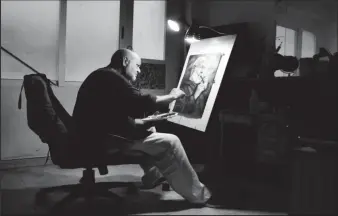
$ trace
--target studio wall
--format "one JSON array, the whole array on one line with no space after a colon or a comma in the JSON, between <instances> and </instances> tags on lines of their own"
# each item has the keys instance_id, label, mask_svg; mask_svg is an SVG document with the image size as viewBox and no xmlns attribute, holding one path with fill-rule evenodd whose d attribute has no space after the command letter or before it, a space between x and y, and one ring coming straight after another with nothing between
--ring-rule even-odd
<instances>
[{"instance_id":1,"label":"studio wall","mask_svg":"<svg viewBox=\"0 0 338 216\"><path fill-rule=\"evenodd\" d=\"M333 52L337 51L337 30L338 26L337 21L337 6L333 6L338 3L328 1L324 2L318 1L287 1L284 5L285 9L282 13L277 13L276 20L279 24L285 27L289 28L296 29L300 28L313 33L316 36L317 52L320 47L323 47Z\"/></svg>"},{"instance_id":2,"label":"studio wall","mask_svg":"<svg viewBox=\"0 0 338 216\"><path fill-rule=\"evenodd\" d=\"M286 0L276 5L275 1L219 1L215 0L203 1L191 0L192 4L192 18L196 19L199 23L210 26L217 26L243 22L253 22L257 24L252 30L258 35L267 35L266 43L268 47L274 46L275 40L276 24L295 29L302 28L315 34L317 39L317 47L325 47L332 52L337 51L337 25L337 4L333 1L318 1L314 0L300 1L296 1Z\"/></svg>"},{"instance_id":3,"label":"studio wall","mask_svg":"<svg viewBox=\"0 0 338 216\"><path fill-rule=\"evenodd\" d=\"M274 1L220 1L212 0L210 1L192 1L193 4L191 13L193 18L203 25L212 26L212 27L232 24L239 23L250 22L251 24L249 27L251 32L256 39L265 37L266 48L265 52L273 51L274 47L276 30L275 29L275 22Z\"/></svg>"},{"instance_id":4,"label":"studio wall","mask_svg":"<svg viewBox=\"0 0 338 216\"><path fill-rule=\"evenodd\" d=\"M48 146L42 143L38 137L28 127L26 113L26 102L25 93L22 91L22 109L18 110L18 101L20 90L22 83L22 75L21 79L1 79L1 135L0 158L3 161L9 161L15 159L25 159L45 157L48 151ZM182 35L173 33L166 30L166 47L165 51L166 67L165 89L157 90L144 90L145 93L162 94L169 91L171 88L175 87L181 60L183 54L177 54L181 53ZM82 82L81 81L73 82L68 82L63 80L63 84L59 87L53 87L55 93L59 100L69 113L72 114L78 90ZM175 1L169 1L166 9L168 15L175 14L181 16L184 10L176 10L181 7L181 1ZM34 73L7 55L6 60L11 61L13 70L23 72L23 74ZM31 65L35 68L39 69L39 60L37 64ZM33 38L24 38L21 42L29 41ZM34 47L26 52L35 52ZM91 40L98 40L101 38L95 37ZM56 64L51 70L57 70ZM81 28L83 35L86 28ZM2 62L4 54L2 50ZM73 36L76 29L73 29ZM14 26L20 27L20 24ZM86 30L90 32L91 28ZM89 45L87 49L92 48ZM46 73L44 70L40 72Z\"/></svg>"}]
</instances>

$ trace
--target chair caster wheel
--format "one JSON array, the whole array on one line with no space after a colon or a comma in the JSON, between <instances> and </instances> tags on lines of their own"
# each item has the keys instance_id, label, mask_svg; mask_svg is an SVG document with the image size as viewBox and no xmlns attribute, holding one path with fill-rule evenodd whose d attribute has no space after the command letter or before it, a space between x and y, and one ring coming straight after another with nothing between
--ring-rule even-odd
<instances>
[{"instance_id":1,"label":"chair caster wheel","mask_svg":"<svg viewBox=\"0 0 338 216\"><path fill-rule=\"evenodd\" d=\"M169 184L165 182L166 183L162 183L162 191L170 191L171 189L170 185Z\"/></svg>"}]
</instances>

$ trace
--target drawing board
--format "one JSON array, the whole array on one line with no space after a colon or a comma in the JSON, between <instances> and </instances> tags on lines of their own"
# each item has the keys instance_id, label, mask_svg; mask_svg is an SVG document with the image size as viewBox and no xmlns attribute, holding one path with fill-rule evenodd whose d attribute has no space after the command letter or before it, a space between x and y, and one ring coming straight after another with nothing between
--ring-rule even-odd
<instances>
[{"instance_id":1,"label":"drawing board","mask_svg":"<svg viewBox=\"0 0 338 216\"><path fill-rule=\"evenodd\" d=\"M176 112L179 114L167 120L168 121L194 129L204 132L206 130L209 120L224 74L236 39L236 35L227 35L225 36L217 37L205 39L191 44L182 72L177 88L178 88L185 92L186 96L171 103L169 107L170 112Z\"/></svg>"}]
</instances>

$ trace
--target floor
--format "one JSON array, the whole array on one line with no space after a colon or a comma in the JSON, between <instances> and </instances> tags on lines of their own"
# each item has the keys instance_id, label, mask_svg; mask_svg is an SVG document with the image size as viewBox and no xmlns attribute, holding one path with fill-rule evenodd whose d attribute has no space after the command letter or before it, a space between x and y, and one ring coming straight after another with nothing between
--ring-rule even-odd
<instances>
[{"instance_id":1,"label":"floor","mask_svg":"<svg viewBox=\"0 0 338 216\"><path fill-rule=\"evenodd\" d=\"M60 191L48 193L41 203L37 203L35 197L38 191L43 188L47 188L56 186L77 184L82 174L82 169L63 170L53 165L46 165L48 166L31 167L12 169L5 171L0 170L1 186L0 200L1 205L0 207L2 215L51 215L52 206L68 194ZM103 213L109 215L150 215L154 214L159 215L241 215L259 215L284 214L283 212L277 211L270 211L254 208L230 207L225 209L199 208L191 208L175 191L162 191L161 186L151 190L141 190L137 193L130 194L125 188L115 188L110 190L124 198L125 202L118 204L107 199L94 199L95 215L102 215ZM139 183L143 172L138 165L122 165L109 167L109 174L101 177L96 170L96 180L102 184L109 182L123 182L130 181ZM60 215L83 215L84 205L81 199L72 203L68 203L63 211ZM239 196L240 192L232 186L229 186L224 196L232 197L240 202L245 199L244 196ZM273 193L268 195L266 200L270 200L276 197ZM263 194L258 189L251 189L251 194L256 190L256 194ZM252 195L249 202L258 201Z\"/></svg>"}]
</instances>

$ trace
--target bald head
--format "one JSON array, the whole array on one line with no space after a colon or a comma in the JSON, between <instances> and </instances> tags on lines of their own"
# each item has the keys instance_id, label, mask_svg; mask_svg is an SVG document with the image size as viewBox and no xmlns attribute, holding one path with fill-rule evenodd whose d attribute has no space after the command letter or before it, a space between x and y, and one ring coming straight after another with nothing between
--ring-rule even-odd
<instances>
[{"instance_id":1,"label":"bald head","mask_svg":"<svg viewBox=\"0 0 338 216\"><path fill-rule=\"evenodd\" d=\"M129 49L120 49L120 51L122 55L123 58L126 57L131 60L136 58L140 58L138 54L135 52ZM117 53L119 51L118 49Z\"/></svg>"},{"instance_id":2,"label":"bald head","mask_svg":"<svg viewBox=\"0 0 338 216\"><path fill-rule=\"evenodd\" d=\"M135 81L138 73L140 72L141 60L141 59L137 53L131 50L127 49L118 49L113 55L110 62L109 67L110 67L122 73L122 75L123 75L130 80Z\"/></svg>"},{"instance_id":3,"label":"bald head","mask_svg":"<svg viewBox=\"0 0 338 216\"><path fill-rule=\"evenodd\" d=\"M138 53L137 55L134 51L127 49L119 49L112 55L110 64L108 65L111 67L117 70L120 70L123 66L123 62L126 58L130 60L131 60L135 58L139 58Z\"/></svg>"}]
</instances>

